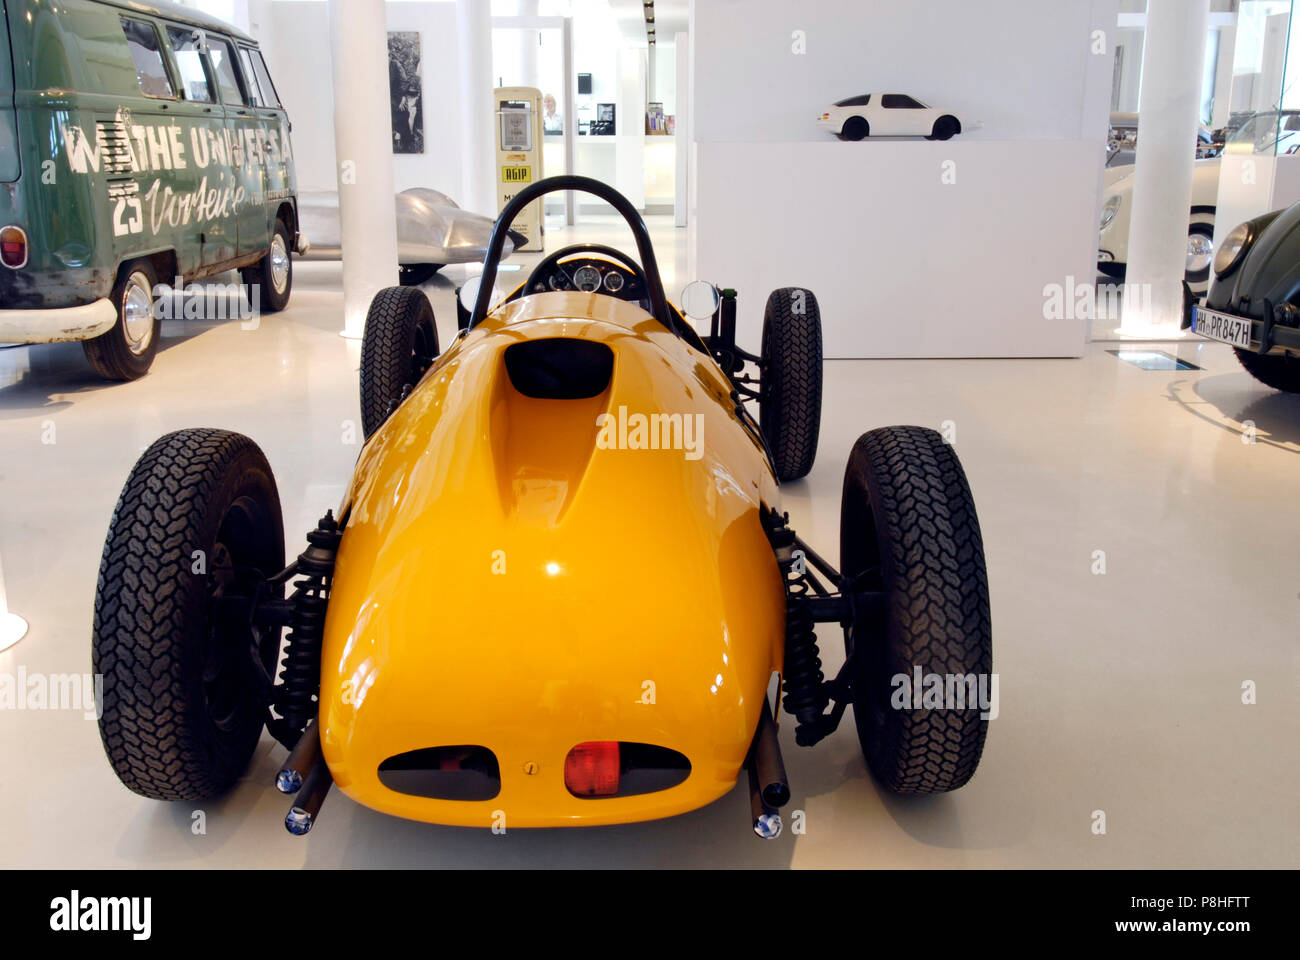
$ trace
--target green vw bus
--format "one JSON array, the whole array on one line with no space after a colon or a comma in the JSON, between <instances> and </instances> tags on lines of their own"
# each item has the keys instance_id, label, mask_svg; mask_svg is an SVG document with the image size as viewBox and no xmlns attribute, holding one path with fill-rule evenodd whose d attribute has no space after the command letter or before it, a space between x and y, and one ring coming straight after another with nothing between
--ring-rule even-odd
<instances>
[{"instance_id":1,"label":"green vw bus","mask_svg":"<svg viewBox=\"0 0 1300 960\"><path fill-rule=\"evenodd\" d=\"M159 284L173 286L238 269L247 299L243 308L270 312L286 306L292 283L292 251L305 252L306 242L299 233L289 122L255 41L227 25L175 3L120 0L0 0L0 319L0 342L33 343L80 340L93 370L108 379L134 379L146 373L156 355L162 311L156 304Z\"/></svg>"}]
</instances>

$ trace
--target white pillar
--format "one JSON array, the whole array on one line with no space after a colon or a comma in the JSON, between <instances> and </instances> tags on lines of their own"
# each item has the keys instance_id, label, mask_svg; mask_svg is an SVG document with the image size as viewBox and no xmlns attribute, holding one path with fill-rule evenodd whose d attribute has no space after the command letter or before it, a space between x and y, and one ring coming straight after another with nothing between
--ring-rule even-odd
<instances>
[{"instance_id":1,"label":"white pillar","mask_svg":"<svg viewBox=\"0 0 1300 960\"><path fill-rule=\"evenodd\" d=\"M676 163L674 213L675 227L687 226L689 160L691 147L690 124L690 79L691 57L688 33L680 32L675 35L676 72L675 141L675 159Z\"/></svg>"},{"instance_id":2,"label":"white pillar","mask_svg":"<svg viewBox=\"0 0 1300 960\"><path fill-rule=\"evenodd\" d=\"M1124 305L1121 332L1130 335L1180 337L1183 297L1182 293L1205 43L1210 0L1149 0L1139 111L1139 128Z\"/></svg>"},{"instance_id":3,"label":"white pillar","mask_svg":"<svg viewBox=\"0 0 1300 960\"><path fill-rule=\"evenodd\" d=\"M562 66L564 77L563 129L564 133L565 172L571 175L576 173L576 140L578 123L576 93L576 78L573 61L573 41L572 16L563 19L562 36ZM566 225L571 226L575 225L577 204L575 191L565 191L565 211Z\"/></svg>"},{"instance_id":4,"label":"white pillar","mask_svg":"<svg viewBox=\"0 0 1300 960\"><path fill-rule=\"evenodd\" d=\"M483 0L456 0L457 24L457 46L460 57L460 83L461 123L459 131L462 155L463 196L457 199L463 208L492 217L498 212L495 185L495 106L491 95L495 86L492 73L491 4Z\"/></svg>"},{"instance_id":5,"label":"white pillar","mask_svg":"<svg viewBox=\"0 0 1300 960\"><path fill-rule=\"evenodd\" d=\"M21 617L8 611L7 602L2 568L0 568L0 650L6 649L21 640L28 630L28 623Z\"/></svg>"},{"instance_id":6,"label":"white pillar","mask_svg":"<svg viewBox=\"0 0 1300 960\"><path fill-rule=\"evenodd\" d=\"M540 87L539 47L540 33L537 29L524 28L519 30L520 41L519 52L520 76L519 85L531 87ZM518 0L518 15L522 17L536 17L540 14L538 0Z\"/></svg>"},{"instance_id":7,"label":"white pillar","mask_svg":"<svg viewBox=\"0 0 1300 960\"><path fill-rule=\"evenodd\" d=\"M385 11L384 0L329 0L335 131L345 318L344 337L360 338L370 302L380 289L398 284L392 138Z\"/></svg>"},{"instance_id":8,"label":"white pillar","mask_svg":"<svg viewBox=\"0 0 1300 960\"><path fill-rule=\"evenodd\" d=\"M618 83L616 101L615 187L640 211L645 208L645 116L646 106L645 83L646 78L644 49L633 45L626 45L620 48L618 58Z\"/></svg>"}]
</instances>

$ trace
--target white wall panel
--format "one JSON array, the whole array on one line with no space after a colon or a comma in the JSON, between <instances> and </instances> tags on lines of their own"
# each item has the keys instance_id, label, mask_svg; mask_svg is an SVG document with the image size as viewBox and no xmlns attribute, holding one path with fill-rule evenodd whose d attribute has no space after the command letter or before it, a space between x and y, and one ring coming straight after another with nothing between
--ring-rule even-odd
<instances>
[{"instance_id":1,"label":"white wall panel","mask_svg":"<svg viewBox=\"0 0 1300 960\"><path fill-rule=\"evenodd\" d=\"M758 347L763 306L771 288L803 285L816 293L822 310L826 357L954 357L1079 356L1083 348L1086 317L1045 318L1045 285L1092 282L1095 275L1097 217L1089 186L1103 158L1102 146L1078 140L953 142L908 141L881 151L874 142L772 143L757 151L752 144L702 143L698 145L697 277L739 290L738 316L742 346ZM950 161L957 183L945 185L941 176ZM1061 182L1080 186L1063 192Z\"/></svg>"}]
</instances>

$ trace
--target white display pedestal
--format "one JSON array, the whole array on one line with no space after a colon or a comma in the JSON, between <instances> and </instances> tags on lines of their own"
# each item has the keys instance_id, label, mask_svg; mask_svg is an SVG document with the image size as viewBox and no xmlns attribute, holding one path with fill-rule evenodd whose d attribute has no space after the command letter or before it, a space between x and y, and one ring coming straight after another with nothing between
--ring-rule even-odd
<instances>
[{"instance_id":1,"label":"white display pedestal","mask_svg":"<svg viewBox=\"0 0 1300 960\"><path fill-rule=\"evenodd\" d=\"M21 617L8 611L2 565L0 568L0 652L18 643L26 635L28 628L27 621Z\"/></svg>"},{"instance_id":2,"label":"white display pedestal","mask_svg":"<svg viewBox=\"0 0 1300 960\"><path fill-rule=\"evenodd\" d=\"M1094 188L1103 161L1101 144L1087 140L968 141L945 141L704 142L697 145L698 218L695 223L694 276L739 290L740 343L750 349L758 347L763 307L769 292L779 286L806 286L819 297L826 357L1075 357L1083 352L1089 317L1075 315L1072 296L1066 316L1048 319L1046 289L1051 285L1072 290L1095 281L1098 198Z\"/></svg>"}]
</instances>

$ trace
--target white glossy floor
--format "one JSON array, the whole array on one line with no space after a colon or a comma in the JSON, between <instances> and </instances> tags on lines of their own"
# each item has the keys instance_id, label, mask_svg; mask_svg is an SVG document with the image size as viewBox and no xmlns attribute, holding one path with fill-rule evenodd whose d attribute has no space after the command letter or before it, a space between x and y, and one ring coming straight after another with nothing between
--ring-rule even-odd
<instances>
[{"instance_id":1,"label":"white glossy floor","mask_svg":"<svg viewBox=\"0 0 1300 960\"><path fill-rule=\"evenodd\" d=\"M748 798L741 788L705 809L667 821L587 830L490 833L392 820L332 793L311 836L292 839L281 826L287 803L270 785L282 753L267 740L237 791L205 807L206 833L195 835L192 807L146 801L119 786L102 754L95 723L74 711L0 710L0 866L795 866L1022 866L1300 866L1300 642L1300 509L1300 398L1274 393L1247 377L1224 346L1188 342L1155 346L1201 365L1201 371L1146 372L1093 345L1081 360L839 361L827 364L821 448L812 477L788 489L793 523L810 541L835 554L842 469L852 440L874 425L952 421L979 508L987 547L1001 700L980 771L968 788L918 803L885 796L866 775L851 722L818 749L795 748L789 723L781 727L795 807L806 812L807 834L760 842L748 829ZM11 608L31 621L30 635L0 656L0 673L80 674L89 670L89 631L99 552L114 501L139 450L166 430L216 425L248 433L264 447L279 479L292 555L319 513L336 502L359 449L343 442L346 421L356 422L358 346L341 338L337 264L298 265L292 306L251 332L236 324L171 323L152 373L133 385L102 385L86 371L77 345L0 349L0 549ZM429 284L444 341L455 331L450 279ZM665 273L680 272L679 233L655 223ZM1241 704L1245 681L1257 684L1257 704ZM581 232L585 239L611 239L599 224ZM1106 835L1092 833L1097 810L1106 813ZM1095 551L1105 551L1105 575L1093 574ZM827 633L823 647L834 667L836 639ZM1247 422L1255 424L1256 443L1241 442ZM767 291L740 291L761 305ZM573 236L551 234L551 249Z\"/></svg>"}]
</instances>

